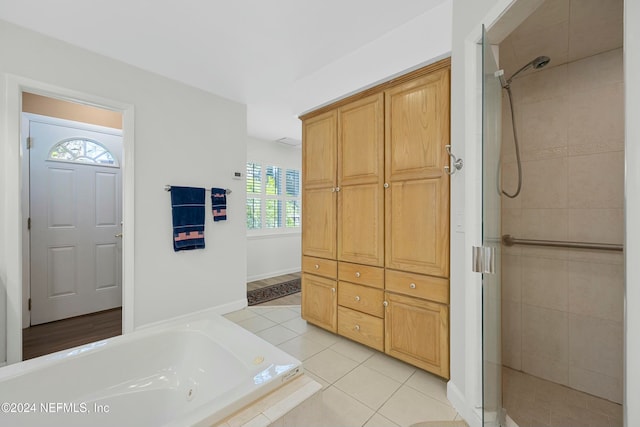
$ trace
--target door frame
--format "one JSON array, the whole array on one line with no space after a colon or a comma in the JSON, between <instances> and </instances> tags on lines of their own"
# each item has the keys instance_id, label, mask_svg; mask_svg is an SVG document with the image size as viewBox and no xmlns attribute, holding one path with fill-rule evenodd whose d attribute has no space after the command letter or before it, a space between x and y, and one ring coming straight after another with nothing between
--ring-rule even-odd
<instances>
[{"instance_id":1,"label":"door frame","mask_svg":"<svg viewBox=\"0 0 640 427\"><path fill-rule=\"evenodd\" d=\"M21 132L20 141L22 153L21 160L22 192L21 196L22 206L22 220L24 225L30 216L31 186L30 187L32 174L30 162L31 151L27 147L27 137L30 133L30 123L35 122L48 125L67 127L85 131L101 133L120 137L122 142L123 130L77 121L32 113L21 112ZM31 326L31 312L28 307L28 301L31 297L31 247L30 242L32 233L26 226L22 231L23 237L22 242L23 282L22 307L22 329ZM123 195L122 190L123 183L122 176L122 168L123 146L119 157L117 166L120 170L121 204Z\"/></svg>"},{"instance_id":2,"label":"door frame","mask_svg":"<svg viewBox=\"0 0 640 427\"><path fill-rule=\"evenodd\" d=\"M22 93L27 92L119 112L123 114L122 141L122 208L123 228L122 251L122 290L123 294L122 315L122 324L123 334L133 331L134 325L134 199L134 105L91 94L57 86L15 75L6 75L6 105L5 116L7 149L5 161L6 193L5 197L6 229L6 284L7 306L7 364L22 362L23 273L22 230L26 225L23 220L22 186L23 180L23 144L26 136L22 134Z\"/></svg>"}]
</instances>

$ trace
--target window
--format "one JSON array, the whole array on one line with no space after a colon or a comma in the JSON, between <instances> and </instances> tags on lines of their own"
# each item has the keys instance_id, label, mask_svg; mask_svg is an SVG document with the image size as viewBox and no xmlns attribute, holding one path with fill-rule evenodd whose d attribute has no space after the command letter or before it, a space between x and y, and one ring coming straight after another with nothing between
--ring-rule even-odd
<instances>
[{"instance_id":1,"label":"window","mask_svg":"<svg viewBox=\"0 0 640 427\"><path fill-rule=\"evenodd\" d=\"M286 170L286 196L285 223L286 227L300 227L300 210L301 204L299 199L300 197L300 171L296 170Z\"/></svg>"},{"instance_id":2,"label":"window","mask_svg":"<svg viewBox=\"0 0 640 427\"><path fill-rule=\"evenodd\" d=\"M261 165L257 163L249 162L246 169L247 183L247 229L252 230L258 229L281 230L300 227L300 212L301 208L300 195L300 170L286 169L273 165Z\"/></svg>"},{"instance_id":3,"label":"window","mask_svg":"<svg viewBox=\"0 0 640 427\"><path fill-rule=\"evenodd\" d=\"M48 156L48 160L55 161L68 162L96 164L104 166L108 166L119 167L114 155L104 146L100 143L94 140L73 138L58 142L50 151Z\"/></svg>"},{"instance_id":4,"label":"window","mask_svg":"<svg viewBox=\"0 0 640 427\"><path fill-rule=\"evenodd\" d=\"M246 177L247 187L247 229L260 229L262 224L261 215L261 185L262 181L261 170L261 165L254 163L247 163Z\"/></svg>"}]
</instances>

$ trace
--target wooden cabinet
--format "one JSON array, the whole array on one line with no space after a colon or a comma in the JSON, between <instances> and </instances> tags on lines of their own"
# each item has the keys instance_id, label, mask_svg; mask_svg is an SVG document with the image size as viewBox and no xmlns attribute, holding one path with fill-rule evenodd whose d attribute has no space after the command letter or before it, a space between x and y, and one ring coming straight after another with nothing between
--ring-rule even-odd
<instances>
[{"instance_id":1,"label":"wooden cabinet","mask_svg":"<svg viewBox=\"0 0 640 427\"><path fill-rule=\"evenodd\" d=\"M335 280L329 279L302 272L302 300L301 311L302 317L309 322L335 333L337 330L337 284Z\"/></svg>"},{"instance_id":2,"label":"wooden cabinet","mask_svg":"<svg viewBox=\"0 0 640 427\"><path fill-rule=\"evenodd\" d=\"M444 146L449 143L449 69L443 69L392 88L385 92L386 111L385 126L386 141L385 150L386 178L389 185L385 201L386 236L385 255L385 264L387 268L445 277L449 277L449 178L442 168L449 160Z\"/></svg>"},{"instance_id":3,"label":"wooden cabinet","mask_svg":"<svg viewBox=\"0 0 640 427\"><path fill-rule=\"evenodd\" d=\"M304 188L334 188L336 185L336 172L337 164L336 160L337 152L337 111L330 111L304 121L303 126L303 157L302 162L303 184Z\"/></svg>"},{"instance_id":4,"label":"wooden cabinet","mask_svg":"<svg viewBox=\"0 0 640 427\"><path fill-rule=\"evenodd\" d=\"M384 202L383 198L384 158L383 94L379 93L348 104L338 109L338 253L338 260L383 267L384 259Z\"/></svg>"},{"instance_id":5,"label":"wooden cabinet","mask_svg":"<svg viewBox=\"0 0 640 427\"><path fill-rule=\"evenodd\" d=\"M445 147L449 142L450 111L449 98L450 60L444 60L303 116L303 177L302 238L303 266L302 317L312 323L447 378L449 373L449 178L443 167L450 162Z\"/></svg>"},{"instance_id":6,"label":"wooden cabinet","mask_svg":"<svg viewBox=\"0 0 640 427\"><path fill-rule=\"evenodd\" d=\"M449 379L449 320L448 306L418 298L405 296L387 292L384 297L387 304L385 311L385 353L421 368Z\"/></svg>"}]
</instances>

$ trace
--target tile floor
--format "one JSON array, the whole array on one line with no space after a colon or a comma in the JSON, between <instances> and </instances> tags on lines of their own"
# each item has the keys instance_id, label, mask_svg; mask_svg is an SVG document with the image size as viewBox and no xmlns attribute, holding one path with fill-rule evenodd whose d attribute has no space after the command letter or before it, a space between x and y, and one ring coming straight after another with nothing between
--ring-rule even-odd
<instances>
[{"instance_id":1,"label":"tile floor","mask_svg":"<svg viewBox=\"0 0 640 427\"><path fill-rule=\"evenodd\" d=\"M510 417L521 427L590 427L619 427L623 425L621 405L551 382L517 371L507 368L503 368L503 405Z\"/></svg>"},{"instance_id":2,"label":"tile floor","mask_svg":"<svg viewBox=\"0 0 640 427\"><path fill-rule=\"evenodd\" d=\"M255 306L231 313L226 317L304 362L304 367L307 374L323 386L323 398L322 425L347 427L352 426L379 427L406 426L423 421L440 421L461 419L446 397L446 382L442 379L371 349L318 328L300 318L300 305L286 306Z\"/></svg>"}]
</instances>

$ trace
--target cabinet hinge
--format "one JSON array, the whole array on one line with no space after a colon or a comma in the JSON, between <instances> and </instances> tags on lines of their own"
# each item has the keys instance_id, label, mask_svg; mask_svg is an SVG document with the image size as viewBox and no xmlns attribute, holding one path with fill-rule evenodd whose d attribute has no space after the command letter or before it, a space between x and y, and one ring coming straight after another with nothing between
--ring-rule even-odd
<instances>
[{"instance_id":1,"label":"cabinet hinge","mask_svg":"<svg viewBox=\"0 0 640 427\"><path fill-rule=\"evenodd\" d=\"M31 311L31 298L29 298L28 301L28 310Z\"/></svg>"},{"instance_id":2,"label":"cabinet hinge","mask_svg":"<svg viewBox=\"0 0 640 427\"><path fill-rule=\"evenodd\" d=\"M29 231L31 228L31 218L29 217L27 221L27 227Z\"/></svg>"},{"instance_id":3,"label":"cabinet hinge","mask_svg":"<svg viewBox=\"0 0 640 427\"><path fill-rule=\"evenodd\" d=\"M26 143L27 149L31 149L33 144L32 142L32 138L31 137L27 137L27 139Z\"/></svg>"}]
</instances>

